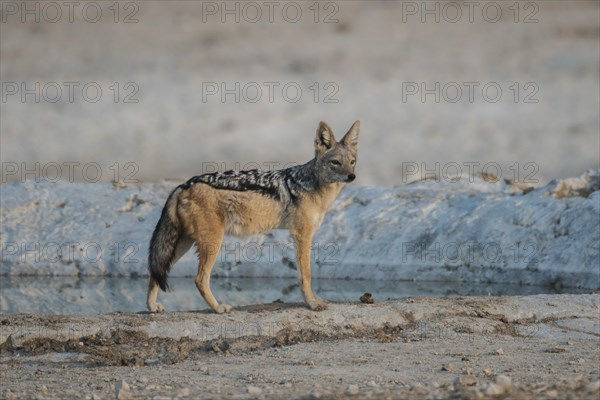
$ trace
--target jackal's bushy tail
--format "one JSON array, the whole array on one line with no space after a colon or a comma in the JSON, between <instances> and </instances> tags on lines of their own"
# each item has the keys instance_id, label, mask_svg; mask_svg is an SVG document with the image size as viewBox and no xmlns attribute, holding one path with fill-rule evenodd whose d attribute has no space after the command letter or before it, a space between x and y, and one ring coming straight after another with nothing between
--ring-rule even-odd
<instances>
[{"instance_id":1,"label":"jackal's bushy tail","mask_svg":"<svg viewBox=\"0 0 600 400\"><path fill-rule=\"evenodd\" d=\"M149 249L148 266L151 278L157 282L160 288L164 291L168 290L167 277L169 272L175 260L176 250L181 234L180 222L177 215L177 208L178 196L181 189L178 188L171 193L164 207L151 239Z\"/></svg>"}]
</instances>

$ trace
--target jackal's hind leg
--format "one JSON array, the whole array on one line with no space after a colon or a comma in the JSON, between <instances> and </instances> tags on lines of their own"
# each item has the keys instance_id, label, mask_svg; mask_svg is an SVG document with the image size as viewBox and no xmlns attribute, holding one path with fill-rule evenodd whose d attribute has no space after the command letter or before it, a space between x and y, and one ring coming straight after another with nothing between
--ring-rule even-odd
<instances>
[{"instance_id":1,"label":"jackal's hind leg","mask_svg":"<svg viewBox=\"0 0 600 400\"><path fill-rule=\"evenodd\" d=\"M201 240L197 240L197 245L199 256L199 262L198 273L195 279L196 286L204 299L214 312L219 313L230 313L232 306L225 304L219 304L212 292L210 288L210 274L219 253L224 233L224 229L214 229L210 236L206 235Z\"/></svg>"},{"instance_id":2,"label":"jackal's hind leg","mask_svg":"<svg viewBox=\"0 0 600 400\"><path fill-rule=\"evenodd\" d=\"M148 310L152 313L159 313L164 311L165 309L161 304L156 302L159 289L158 283L151 276L149 283L148 291L147 296L147 306Z\"/></svg>"},{"instance_id":3,"label":"jackal's hind leg","mask_svg":"<svg viewBox=\"0 0 600 400\"><path fill-rule=\"evenodd\" d=\"M152 313L159 313L165 311L164 305L156 302L159 289L159 283L151 277L150 278L147 296L147 306L148 310ZM175 264L190 248L193 244L193 242L187 235L182 235L176 244L174 257L171 264Z\"/></svg>"}]
</instances>

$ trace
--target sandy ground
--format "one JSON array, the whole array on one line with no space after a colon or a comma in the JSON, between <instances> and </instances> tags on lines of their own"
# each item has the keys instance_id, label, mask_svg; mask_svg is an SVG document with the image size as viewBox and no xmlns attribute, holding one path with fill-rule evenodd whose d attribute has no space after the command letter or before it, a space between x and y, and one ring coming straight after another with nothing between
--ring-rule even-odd
<instances>
[{"instance_id":1,"label":"sandy ground","mask_svg":"<svg viewBox=\"0 0 600 400\"><path fill-rule=\"evenodd\" d=\"M116 313L93 316L66 316L4 315L0 322L2 338L2 398L202 398L563 398L578 399L597 398L600 388L600 313L600 294L582 295L544 295L521 297L461 297L409 299L362 304L358 302L331 304L328 310L317 314L297 303L276 303L238 308L230 315L217 315L204 312L169 312L158 315L143 313Z\"/></svg>"}]
</instances>

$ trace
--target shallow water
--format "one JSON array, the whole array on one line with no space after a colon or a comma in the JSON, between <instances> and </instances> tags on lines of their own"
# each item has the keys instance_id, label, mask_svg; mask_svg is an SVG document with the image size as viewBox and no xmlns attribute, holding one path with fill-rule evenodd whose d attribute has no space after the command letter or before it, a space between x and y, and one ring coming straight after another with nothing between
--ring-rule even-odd
<instances>
[{"instance_id":1,"label":"shallow water","mask_svg":"<svg viewBox=\"0 0 600 400\"><path fill-rule=\"evenodd\" d=\"M137 312L145 310L145 299L148 279L93 277L80 278L60 277L0 277L0 312L5 314L30 313L51 315L56 314L72 314L89 315L119 311L126 312ZM523 295L582 292L575 289L558 289L549 287L445 282L379 281L314 279L313 289L317 295L331 301L357 301L363 293L370 292L376 300L396 299L406 297L460 295L466 296L483 295ZM285 302L298 302L303 300L296 279L226 278L212 278L211 287L218 300L235 306L268 303L278 300ZM185 311L200 310L208 308L196 289L193 278L170 278L170 284L173 290L169 293L159 292L159 300L169 311Z\"/></svg>"}]
</instances>

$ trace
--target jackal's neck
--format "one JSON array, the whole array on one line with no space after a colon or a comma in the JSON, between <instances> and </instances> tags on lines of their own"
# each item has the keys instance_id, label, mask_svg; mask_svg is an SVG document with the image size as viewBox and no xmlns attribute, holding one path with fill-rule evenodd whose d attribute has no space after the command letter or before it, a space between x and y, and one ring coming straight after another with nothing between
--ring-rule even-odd
<instances>
[{"instance_id":1,"label":"jackal's neck","mask_svg":"<svg viewBox=\"0 0 600 400\"><path fill-rule=\"evenodd\" d=\"M304 194L315 199L322 205L323 209L327 209L337 196L345 184L341 182L325 183L320 180L318 166L315 158L304 164L296 166L282 171L285 177L284 181L291 203L296 203Z\"/></svg>"},{"instance_id":2,"label":"jackal's neck","mask_svg":"<svg viewBox=\"0 0 600 400\"><path fill-rule=\"evenodd\" d=\"M284 176L290 177L292 181L298 185L303 189L307 191L313 190L319 187L319 183L318 178L316 167L316 159L313 159L304 164L291 167L282 171Z\"/></svg>"}]
</instances>

